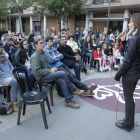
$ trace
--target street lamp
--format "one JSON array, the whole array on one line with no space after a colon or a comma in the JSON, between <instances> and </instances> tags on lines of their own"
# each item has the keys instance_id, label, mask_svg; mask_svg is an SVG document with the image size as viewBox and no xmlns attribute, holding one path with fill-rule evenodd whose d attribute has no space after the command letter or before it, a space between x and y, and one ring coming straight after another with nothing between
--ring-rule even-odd
<instances>
[{"instance_id":1,"label":"street lamp","mask_svg":"<svg viewBox=\"0 0 140 140\"><path fill-rule=\"evenodd\" d=\"M109 4L108 11L108 15L107 28L107 35L109 35L109 24L110 12L110 0L109 0Z\"/></svg>"},{"instance_id":2,"label":"street lamp","mask_svg":"<svg viewBox=\"0 0 140 140\"><path fill-rule=\"evenodd\" d=\"M11 16L11 11L9 9L8 14L9 12L9 18L10 30L11 32L11 19L10 14Z\"/></svg>"}]
</instances>

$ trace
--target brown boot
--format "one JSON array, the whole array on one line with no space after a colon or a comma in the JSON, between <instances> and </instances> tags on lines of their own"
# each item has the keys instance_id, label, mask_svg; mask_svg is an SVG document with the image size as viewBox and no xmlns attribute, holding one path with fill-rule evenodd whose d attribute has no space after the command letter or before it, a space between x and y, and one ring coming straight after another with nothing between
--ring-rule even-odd
<instances>
[{"instance_id":1,"label":"brown boot","mask_svg":"<svg viewBox=\"0 0 140 140\"><path fill-rule=\"evenodd\" d=\"M86 71L85 75L89 75L93 73L95 71L93 70L87 70L87 73Z\"/></svg>"},{"instance_id":2,"label":"brown boot","mask_svg":"<svg viewBox=\"0 0 140 140\"><path fill-rule=\"evenodd\" d=\"M92 92L90 92L90 91L90 90L87 91L82 94L84 96L92 96L96 94Z\"/></svg>"},{"instance_id":3,"label":"brown boot","mask_svg":"<svg viewBox=\"0 0 140 140\"><path fill-rule=\"evenodd\" d=\"M17 103L12 103L13 108L14 112L18 112L18 108Z\"/></svg>"},{"instance_id":4,"label":"brown boot","mask_svg":"<svg viewBox=\"0 0 140 140\"><path fill-rule=\"evenodd\" d=\"M80 95L84 93L84 90L79 90L78 92L77 88L72 94L76 95Z\"/></svg>"},{"instance_id":5,"label":"brown boot","mask_svg":"<svg viewBox=\"0 0 140 140\"><path fill-rule=\"evenodd\" d=\"M73 101L72 101L68 103L65 103L66 108L67 107L71 107L77 109L79 109L81 107Z\"/></svg>"}]
</instances>

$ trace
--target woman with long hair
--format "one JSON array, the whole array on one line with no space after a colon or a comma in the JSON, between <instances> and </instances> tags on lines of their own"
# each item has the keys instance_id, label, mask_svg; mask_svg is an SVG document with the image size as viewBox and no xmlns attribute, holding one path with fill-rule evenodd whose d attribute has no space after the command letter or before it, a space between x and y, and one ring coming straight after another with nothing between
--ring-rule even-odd
<instances>
[{"instance_id":1,"label":"woman with long hair","mask_svg":"<svg viewBox=\"0 0 140 140\"><path fill-rule=\"evenodd\" d=\"M140 78L140 14L138 13L136 13L131 16L129 25L129 32L126 37L124 33L121 37L121 40L124 41L126 40L126 44L125 47L127 48L126 51L124 58L124 61L121 67L117 73L115 77L116 82L117 81L120 81L121 76L122 78L122 84L124 93L125 105L125 118L124 118L122 123L117 121L116 126L122 129L124 129L128 131L132 131L131 130L134 126L134 121L135 107L135 103L133 97L135 88L136 88L137 83Z\"/></svg>"},{"instance_id":2,"label":"woman with long hair","mask_svg":"<svg viewBox=\"0 0 140 140\"><path fill-rule=\"evenodd\" d=\"M93 57L93 53L94 49L91 38L90 36L87 36L86 39L83 44L83 49L84 55L89 57L90 59L90 64L92 61Z\"/></svg>"},{"instance_id":3,"label":"woman with long hair","mask_svg":"<svg viewBox=\"0 0 140 140\"><path fill-rule=\"evenodd\" d=\"M17 67L21 67L27 70L27 72L30 76L30 80L31 86L33 89L36 81L36 80L33 73L31 69L30 56L28 52L29 47L28 46L27 40L21 40L19 43L19 49L16 51L15 56L15 64Z\"/></svg>"}]
</instances>

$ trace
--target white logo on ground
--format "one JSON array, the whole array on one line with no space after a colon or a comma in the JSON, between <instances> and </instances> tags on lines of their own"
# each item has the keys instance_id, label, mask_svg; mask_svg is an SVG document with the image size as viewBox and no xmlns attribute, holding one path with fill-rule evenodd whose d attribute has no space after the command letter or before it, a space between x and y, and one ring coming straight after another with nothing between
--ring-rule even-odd
<instances>
[{"instance_id":1,"label":"white logo on ground","mask_svg":"<svg viewBox=\"0 0 140 140\"><path fill-rule=\"evenodd\" d=\"M122 98L121 96L119 96L119 91L120 89L120 95L123 94L123 91L122 84L117 84L113 85L109 85L103 86L98 85L98 86L94 92L95 93L94 98L98 99L99 100L105 100L105 99L113 96L117 96L116 97L118 100L118 95L119 97L119 102L123 103L124 105L125 103L125 102ZM134 102L135 100L136 99L140 99L140 93L134 92ZM109 89L112 87L117 87L118 89L118 91L116 90ZM138 85L137 84L136 89L140 89L140 86ZM99 98L98 94L100 92L101 93ZM106 94L103 94L104 93ZM136 95L138 96L135 96Z\"/></svg>"}]
</instances>

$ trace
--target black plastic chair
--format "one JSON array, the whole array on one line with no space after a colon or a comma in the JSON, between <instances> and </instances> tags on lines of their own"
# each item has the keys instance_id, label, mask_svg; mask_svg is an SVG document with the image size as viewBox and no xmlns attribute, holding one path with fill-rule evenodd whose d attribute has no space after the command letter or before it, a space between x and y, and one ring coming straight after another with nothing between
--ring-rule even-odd
<instances>
[{"instance_id":1,"label":"black plastic chair","mask_svg":"<svg viewBox=\"0 0 140 140\"><path fill-rule=\"evenodd\" d=\"M96 68L96 62L98 65L98 74L100 72L99 65L99 60L95 60L93 57L91 64L90 65L90 70L92 66L93 68L93 61L94 63L94 68Z\"/></svg>"},{"instance_id":2,"label":"black plastic chair","mask_svg":"<svg viewBox=\"0 0 140 140\"><path fill-rule=\"evenodd\" d=\"M51 114L51 111L48 98L47 92L36 91L32 91L29 80L28 74L26 70L22 68L14 68L12 72L18 83L19 87L20 93L22 97L19 104L19 109L18 116L17 125L20 125L20 119L22 107L22 104L24 104L23 111L23 115L25 115L26 105L26 104L31 105L40 104L41 110L42 110L42 114L44 122L45 128L48 129L47 121L46 116L44 104L44 101L46 101L48 108L48 109ZM25 74L26 79L27 80L22 80L19 75L19 71L23 71L24 75ZM29 91L24 93L23 90L24 90L22 84L23 86L23 82L25 85L25 81L27 82L27 87Z\"/></svg>"},{"instance_id":3,"label":"black plastic chair","mask_svg":"<svg viewBox=\"0 0 140 140\"><path fill-rule=\"evenodd\" d=\"M49 87L50 93L50 98L51 106L54 106L53 97L53 86L56 84L54 82L50 82L41 84L41 83L38 82L38 86L39 84L40 91L42 91L42 86Z\"/></svg>"},{"instance_id":4,"label":"black plastic chair","mask_svg":"<svg viewBox=\"0 0 140 140\"><path fill-rule=\"evenodd\" d=\"M7 102L10 102L10 92L11 86L4 86L0 87L0 88L4 90L4 98L7 98Z\"/></svg>"}]
</instances>

